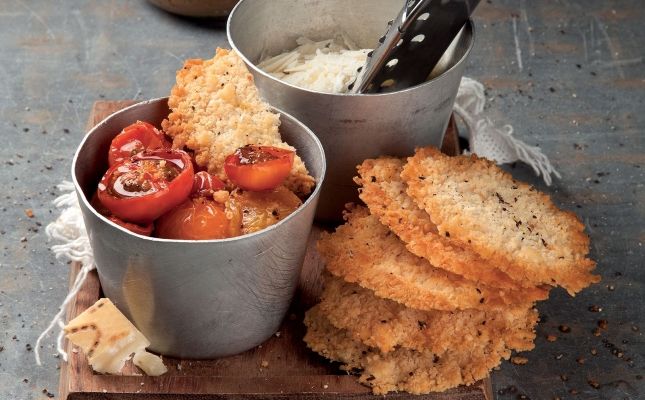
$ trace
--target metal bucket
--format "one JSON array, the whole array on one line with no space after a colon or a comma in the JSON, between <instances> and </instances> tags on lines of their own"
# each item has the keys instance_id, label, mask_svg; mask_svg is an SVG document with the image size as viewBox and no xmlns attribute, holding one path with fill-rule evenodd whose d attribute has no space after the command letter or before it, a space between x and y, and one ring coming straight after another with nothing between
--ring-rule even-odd
<instances>
[{"instance_id":1,"label":"metal bucket","mask_svg":"<svg viewBox=\"0 0 645 400\"><path fill-rule=\"evenodd\" d=\"M319 185L299 209L275 225L255 233L229 239L200 241L172 240L146 237L131 233L98 214L90 205L89 201L101 176L107 168L107 153L112 138L126 126L138 120L147 121L158 126L168 114L167 97L137 104L111 115L91 130L82 141L73 159L72 174L104 294L112 300L152 343L151 349L162 354L184 358L211 358L238 353L258 345L275 333L287 311L296 288L325 172L325 155L319 140L307 127L289 115L276 109L281 115L281 133L284 140L294 146Z\"/></svg>"},{"instance_id":2,"label":"metal bucket","mask_svg":"<svg viewBox=\"0 0 645 400\"><path fill-rule=\"evenodd\" d=\"M357 191L352 179L356 174L356 166L365 159L382 155L409 156L416 146L429 145L440 146L449 119L468 55L475 39L470 21L454 41L432 74L434 78L423 84L399 92L372 95L328 94L303 89L283 82L267 74L255 66L264 55L276 55L296 47L296 39L302 35L314 40L328 39L342 31L361 47L371 48L386 29L387 21L395 17L403 5L404 1L381 0L241 0L229 16L227 31L230 44L245 60L263 97L271 104L290 113L310 127L321 140L330 163L321 195L317 219L338 220L345 203L357 200Z\"/></svg>"}]
</instances>

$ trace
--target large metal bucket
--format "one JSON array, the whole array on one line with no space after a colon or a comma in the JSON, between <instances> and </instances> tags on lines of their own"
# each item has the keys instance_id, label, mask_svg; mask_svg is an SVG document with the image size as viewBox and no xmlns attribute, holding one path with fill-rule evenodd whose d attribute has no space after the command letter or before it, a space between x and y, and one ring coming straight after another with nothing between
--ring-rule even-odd
<instances>
[{"instance_id":1,"label":"large metal bucket","mask_svg":"<svg viewBox=\"0 0 645 400\"><path fill-rule=\"evenodd\" d=\"M271 104L290 113L307 125L320 139L325 149L329 165L316 218L330 220L339 220L344 203L357 200L357 191L352 179L356 174L356 166L365 159L383 155L406 156L411 154L416 146L431 145L440 146L463 73L466 59L472 47L474 38L472 23L467 23L433 72L434 78L423 84L399 92L372 95L328 94L302 89L273 78L255 66L262 56L279 54L296 47L296 39L302 35L314 40L330 39L342 31L361 47L371 48L386 29L387 21L396 17L404 1L385 0L241 0L229 16L227 31L230 44L245 60L263 97Z\"/></svg>"},{"instance_id":2,"label":"large metal bucket","mask_svg":"<svg viewBox=\"0 0 645 400\"><path fill-rule=\"evenodd\" d=\"M289 306L297 284L325 171L325 156L320 142L308 128L286 113L281 112L281 133L284 140L294 146L319 185L299 209L275 225L255 233L229 239L200 241L171 240L146 237L131 233L98 214L88 203L107 166L107 153L112 138L126 126L140 119L158 125L168 114L167 97L137 104L112 115L93 128L84 138L75 155L72 167L72 174L95 259L103 291L152 343L151 349L162 354L185 358L211 358L238 353L258 345L276 332Z\"/></svg>"}]
</instances>

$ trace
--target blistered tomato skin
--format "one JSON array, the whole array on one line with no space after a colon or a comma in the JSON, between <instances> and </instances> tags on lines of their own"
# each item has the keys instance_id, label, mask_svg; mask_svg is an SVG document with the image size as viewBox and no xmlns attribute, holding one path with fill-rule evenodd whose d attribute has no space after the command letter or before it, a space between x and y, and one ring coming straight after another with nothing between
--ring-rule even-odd
<instances>
[{"instance_id":1,"label":"blistered tomato skin","mask_svg":"<svg viewBox=\"0 0 645 400\"><path fill-rule=\"evenodd\" d=\"M229 219L226 216L223 205L207 198L203 197L194 197L186 200L181 204L159 218L156 223L156 236L162 238L170 239L193 240L198 240L221 239L233 236L237 233L232 229Z\"/></svg>"},{"instance_id":2,"label":"blistered tomato skin","mask_svg":"<svg viewBox=\"0 0 645 400\"><path fill-rule=\"evenodd\" d=\"M184 201L190 194L193 186L194 174L192 163L189 155L185 151L168 149L160 149L146 151L134 156L128 161L124 161L109 168L99 183L97 192L99 201L115 216L125 221L144 225L150 223Z\"/></svg>"},{"instance_id":3,"label":"blistered tomato skin","mask_svg":"<svg viewBox=\"0 0 645 400\"><path fill-rule=\"evenodd\" d=\"M289 175L294 161L294 152L292 151L269 146L248 145L238 149L232 154L225 159L224 169L226 174L230 181L238 187L244 190L257 191L270 190L280 186Z\"/></svg>"},{"instance_id":4,"label":"blistered tomato skin","mask_svg":"<svg viewBox=\"0 0 645 400\"><path fill-rule=\"evenodd\" d=\"M170 148L171 144L167 141L164 134L152 125L146 122L138 121L125 128L112 140L108 155L108 162L110 167L128 159L133 156L147 150L153 150L166 148Z\"/></svg>"}]
</instances>

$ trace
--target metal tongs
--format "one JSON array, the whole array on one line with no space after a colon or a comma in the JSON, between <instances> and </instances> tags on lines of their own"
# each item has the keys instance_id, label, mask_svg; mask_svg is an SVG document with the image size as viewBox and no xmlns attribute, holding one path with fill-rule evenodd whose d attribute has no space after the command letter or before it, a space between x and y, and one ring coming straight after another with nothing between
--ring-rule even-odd
<instances>
[{"instance_id":1,"label":"metal tongs","mask_svg":"<svg viewBox=\"0 0 645 400\"><path fill-rule=\"evenodd\" d=\"M387 33L380 38L377 47L369 53L366 63L359 71L356 81L349 86L350 92L357 93L377 93L397 91L419 84L425 81L468 19L480 0L408 0L395 20L389 21Z\"/></svg>"}]
</instances>

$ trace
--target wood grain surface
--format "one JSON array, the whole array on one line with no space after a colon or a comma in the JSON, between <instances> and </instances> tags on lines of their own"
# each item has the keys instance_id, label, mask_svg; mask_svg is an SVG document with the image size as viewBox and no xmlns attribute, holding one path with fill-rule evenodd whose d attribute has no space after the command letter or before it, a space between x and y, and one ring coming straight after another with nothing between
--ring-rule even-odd
<instances>
[{"instance_id":1,"label":"wood grain surface","mask_svg":"<svg viewBox=\"0 0 645 400\"><path fill-rule=\"evenodd\" d=\"M146 377L129 361L120 375L100 375L93 372L82 352L76 351L70 343L65 343L70 361L62 364L59 391L61 398L70 400L111 399L213 399L222 397L231 398L321 398L326 397L359 399L376 398L368 387L359 385L356 378L338 369L338 364L332 363L309 350L302 340L305 330L302 320L304 311L317 302L321 289L319 276L323 266L314 246L322 228L315 226L310 237L298 289L291 309L278 334L256 348L235 356L212 360L186 360L163 358L169 372L161 377ZM469 387L460 387L446 392L414 397L419 399L446 400L477 400L492 399L490 381L487 379ZM68 313L68 321L94 303L101 295L98 275L92 271ZM101 101L94 104L88 125L93 126L111 113L131 104L131 101ZM455 124L451 120L442 149L451 155L459 151ZM397 393L386 396L395 399L413 397L403 393ZM81 265L73 263L71 278L72 282Z\"/></svg>"}]
</instances>

